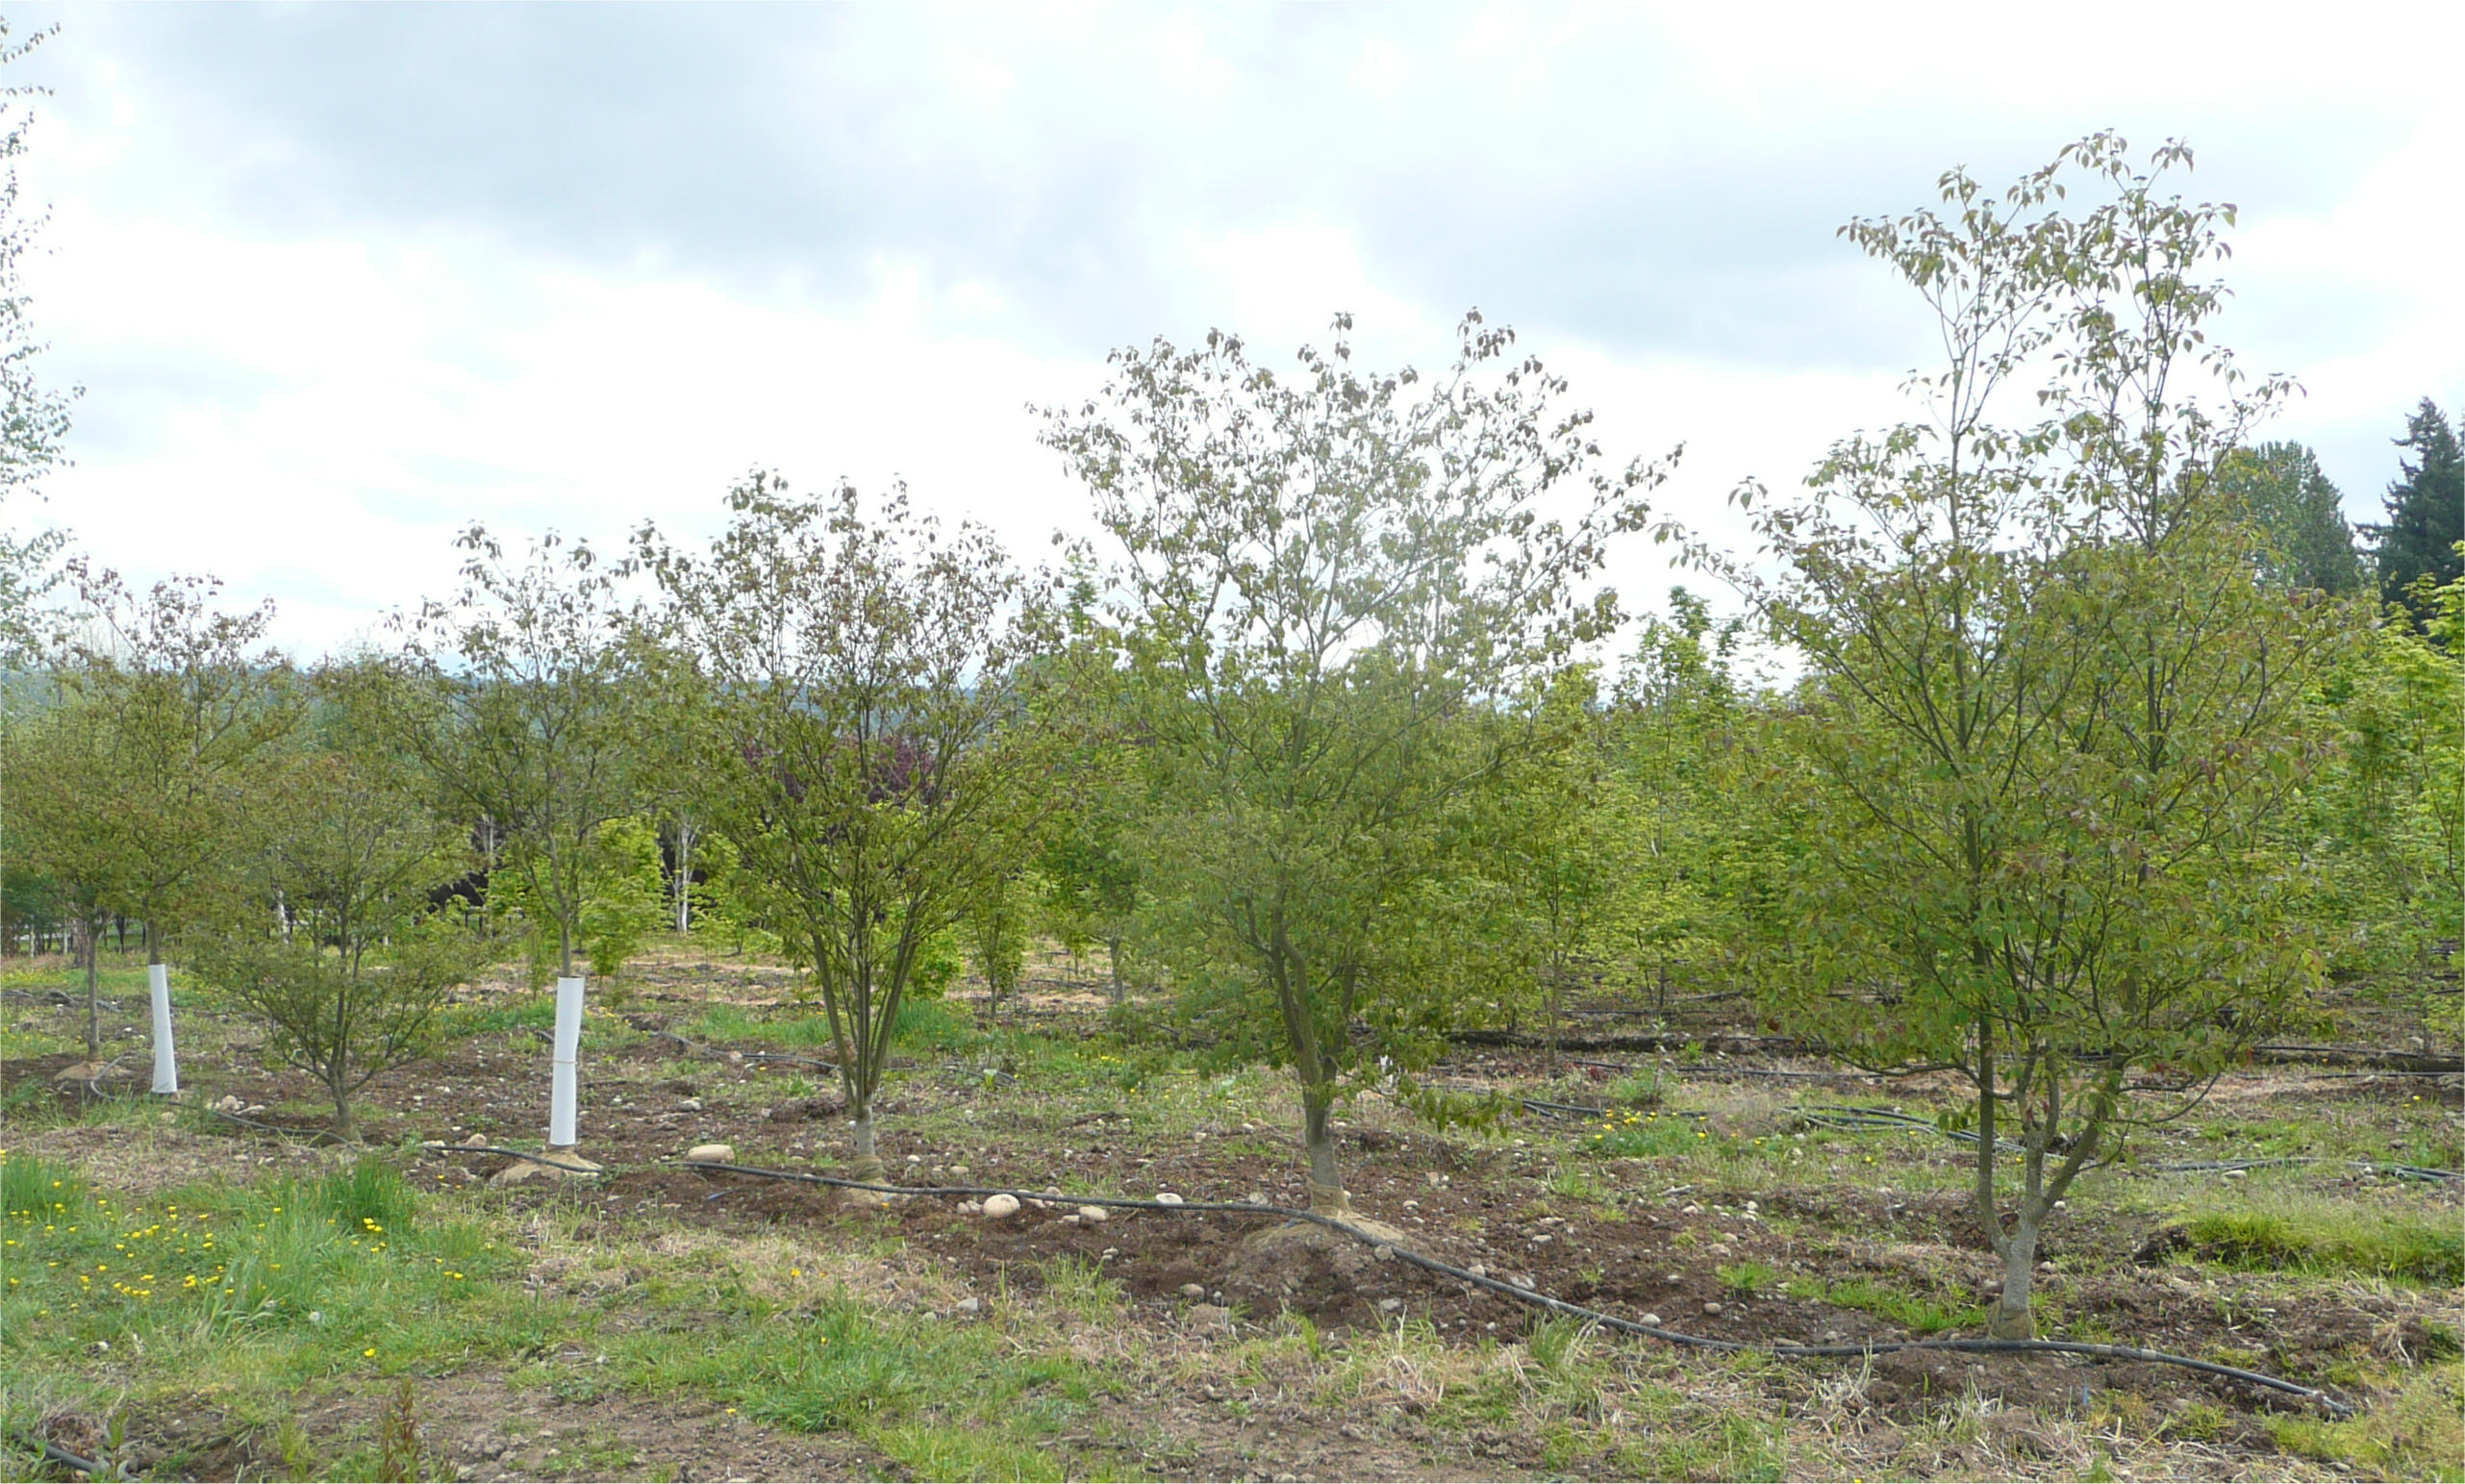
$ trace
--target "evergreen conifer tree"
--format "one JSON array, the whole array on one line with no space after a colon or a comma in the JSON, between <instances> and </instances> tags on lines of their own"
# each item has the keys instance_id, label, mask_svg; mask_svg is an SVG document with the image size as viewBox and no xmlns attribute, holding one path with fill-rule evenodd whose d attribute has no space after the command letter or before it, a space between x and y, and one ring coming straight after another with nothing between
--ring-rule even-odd
<instances>
[{"instance_id":1,"label":"evergreen conifer tree","mask_svg":"<svg viewBox=\"0 0 2465 1484\"><path fill-rule=\"evenodd\" d=\"M2412 452L2411 459L2401 459L2402 477L2390 485L2385 499L2387 523L2370 528L2377 538L2377 554L2380 586L2386 601L2415 604L2407 590L2420 578L2427 574L2436 588L2465 576L2465 560L2454 544L2465 538L2465 455L2451 420L2427 396L2407 419L2407 434L2397 445ZM2427 618L2427 610L2418 608L2418 616Z\"/></svg>"}]
</instances>

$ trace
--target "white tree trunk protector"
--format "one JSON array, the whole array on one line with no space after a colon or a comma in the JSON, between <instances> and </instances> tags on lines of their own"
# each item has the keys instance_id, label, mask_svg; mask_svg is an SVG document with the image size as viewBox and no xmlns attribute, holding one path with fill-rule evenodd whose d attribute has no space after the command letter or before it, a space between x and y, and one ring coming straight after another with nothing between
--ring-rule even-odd
<instances>
[{"instance_id":1,"label":"white tree trunk protector","mask_svg":"<svg viewBox=\"0 0 2465 1484\"><path fill-rule=\"evenodd\" d=\"M585 979L578 976L558 979L552 1080L552 1100L549 1144L554 1148L570 1148L576 1144L578 1046L583 1011Z\"/></svg>"},{"instance_id":2,"label":"white tree trunk protector","mask_svg":"<svg viewBox=\"0 0 2465 1484\"><path fill-rule=\"evenodd\" d=\"M150 964L148 969L151 997L155 1060L152 1091L159 1094L176 1094L179 1090L167 982L167 966L161 964Z\"/></svg>"}]
</instances>

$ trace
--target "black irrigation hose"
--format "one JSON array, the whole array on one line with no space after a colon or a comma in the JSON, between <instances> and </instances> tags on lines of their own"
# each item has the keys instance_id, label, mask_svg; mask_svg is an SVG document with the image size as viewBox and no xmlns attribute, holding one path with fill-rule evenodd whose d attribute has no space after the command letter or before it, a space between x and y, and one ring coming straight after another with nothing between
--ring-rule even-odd
<instances>
[{"instance_id":1,"label":"black irrigation hose","mask_svg":"<svg viewBox=\"0 0 2465 1484\"><path fill-rule=\"evenodd\" d=\"M2119 1167L2160 1172L2212 1172L2317 1164L2340 1165L2407 1180L2456 1180L2465 1177L2465 1171L2396 1163L2335 1159L2327 1156L2287 1156L2230 1161L2169 1163ZM1930 1120L1890 1110L1826 1105L1798 1106L1788 1110L1816 1125L1842 1131L1881 1130L1912 1128L1975 1144L1979 1137L1973 1131L1947 1129ZM2024 1147L2013 1141L1998 1139L1998 1150L2018 1151Z\"/></svg>"},{"instance_id":2,"label":"black irrigation hose","mask_svg":"<svg viewBox=\"0 0 2465 1484\"><path fill-rule=\"evenodd\" d=\"M735 1052L735 1059L746 1062L783 1061L815 1067L833 1073L839 1070L837 1064L791 1053L754 1052ZM665 1029L648 1033L652 1039L670 1041L684 1046L689 1050L716 1060L727 1061L731 1054L716 1047L699 1044L679 1034Z\"/></svg>"},{"instance_id":3,"label":"black irrigation hose","mask_svg":"<svg viewBox=\"0 0 2465 1484\"><path fill-rule=\"evenodd\" d=\"M17 1441L27 1445L38 1445L46 1462L56 1463L94 1477L103 1477L108 1471L102 1463L85 1458L62 1447L49 1440L31 1433L16 1432Z\"/></svg>"},{"instance_id":4,"label":"black irrigation hose","mask_svg":"<svg viewBox=\"0 0 2465 1484\"><path fill-rule=\"evenodd\" d=\"M1913 1128L1973 1144L1979 1143L1979 1136L1972 1131L1944 1128L1937 1122L1890 1110L1858 1108L1835 1105L1795 1106L1787 1110L1815 1126L1849 1132ZM1997 1149L2002 1152L2021 1152L2025 1147L2018 1142L1998 1137Z\"/></svg>"},{"instance_id":5,"label":"black irrigation hose","mask_svg":"<svg viewBox=\"0 0 2465 1484\"><path fill-rule=\"evenodd\" d=\"M217 1108L207 1108L205 1111L216 1117L255 1129L274 1134L287 1140L303 1140L312 1145L328 1143L340 1144L345 1141L326 1130L297 1130L257 1120Z\"/></svg>"},{"instance_id":6,"label":"black irrigation hose","mask_svg":"<svg viewBox=\"0 0 2465 1484\"><path fill-rule=\"evenodd\" d=\"M2229 1161L2171 1163L2126 1167L2160 1172L2228 1172L2255 1169L2325 1164L2347 1166L2353 1169L2408 1180L2426 1181L2465 1179L2465 1171L2402 1164L2353 1160L2341 1160L2326 1156L2286 1156Z\"/></svg>"},{"instance_id":7,"label":"black irrigation hose","mask_svg":"<svg viewBox=\"0 0 2465 1484\"><path fill-rule=\"evenodd\" d=\"M2356 1409L2321 1389L2245 1369L2137 1347L2064 1341L1976 1339L1864 1342L1853 1345L1759 1345L1687 1334L1607 1314L1450 1265L1381 1240L1342 1220L1314 1212L1252 1202L1162 1201L1123 1197L1053 1195L997 1188L959 1187L905 1187L796 1171L692 1160L678 1162L688 1168L908 1196L972 1197L1004 1195L1019 1200L1121 1209L1270 1216L1316 1224L1369 1243L1416 1267L1526 1303L1611 1329L1677 1345L1732 1353L1754 1351L1784 1359L1849 1358L1910 1351L1995 1354L2061 1353L2100 1359L2168 1365L2235 1380L2315 1401L2334 1417L2352 1417Z\"/></svg>"},{"instance_id":8,"label":"black irrigation hose","mask_svg":"<svg viewBox=\"0 0 2465 1484\"><path fill-rule=\"evenodd\" d=\"M613 1172L609 1168L564 1163L541 1154L495 1146L424 1143L419 1146L422 1154L482 1154L505 1156L530 1164L582 1175L605 1175Z\"/></svg>"},{"instance_id":9,"label":"black irrigation hose","mask_svg":"<svg viewBox=\"0 0 2465 1484\"><path fill-rule=\"evenodd\" d=\"M1585 1106L1518 1096L1511 1099L1526 1110L1549 1116L1581 1116L1606 1118L1634 1110ZM1691 1110L1654 1110L1657 1114L1676 1119L1705 1119L1711 1117L1710 1113ZM1447 1087L1447 1091L1497 1093L1497 1089L1470 1087Z\"/></svg>"}]
</instances>

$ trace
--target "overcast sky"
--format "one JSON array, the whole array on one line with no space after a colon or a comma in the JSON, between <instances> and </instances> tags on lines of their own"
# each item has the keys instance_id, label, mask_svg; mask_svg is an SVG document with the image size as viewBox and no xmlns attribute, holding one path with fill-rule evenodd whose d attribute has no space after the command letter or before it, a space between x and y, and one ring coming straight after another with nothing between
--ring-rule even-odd
<instances>
[{"instance_id":1,"label":"overcast sky","mask_svg":"<svg viewBox=\"0 0 2465 1484\"><path fill-rule=\"evenodd\" d=\"M2192 193L2243 207L2225 339L2256 369L2295 372L2308 390L2274 431L2315 445L2356 519L2377 518L2405 415L2422 396L2465 403L2465 291L2459 291L2464 25L2431 8L1938 7L42 7L7 12L15 34L60 26L12 80L47 86L22 178L52 218L26 274L54 381L83 384L67 469L38 512L132 577L205 569L281 607L280 638L305 656L372 632L384 611L447 590L461 524L616 539L642 519L707 533L731 480L759 464L806 487L906 478L920 504L988 521L1026 555L1087 520L1027 408L1092 393L1111 346L1233 328L1279 357L1351 310L1371 364L1443 364L1469 305L1569 375L1620 456L1689 448L1664 504L1717 530L1723 494L1744 476L1794 481L1830 440L1899 415L1894 385L1925 352L1923 307L1833 236L1845 218L1920 207L1949 164L2000 185L2097 127L2198 146ZM1670 579L1641 549L1615 575L1642 598Z\"/></svg>"}]
</instances>

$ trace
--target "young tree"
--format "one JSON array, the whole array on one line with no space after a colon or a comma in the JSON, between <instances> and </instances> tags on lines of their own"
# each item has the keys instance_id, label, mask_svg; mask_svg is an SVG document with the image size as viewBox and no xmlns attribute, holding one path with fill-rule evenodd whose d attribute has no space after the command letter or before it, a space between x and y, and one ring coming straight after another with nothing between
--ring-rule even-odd
<instances>
[{"instance_id":1,"label":"young tree","mask_svg":"<svg viewBox=\"0 0 2465 1484\"><path fill-rule=\"evenodd\" d=\"M2423 630L2395 614L2374 626L2320 689L2324 721L2341 734L2341 745L2283 826L2291 847L2308 849L2324 860L2329 879L2312 912L2337 934L2331 968L2382 973L2416 999L2427 1040L2465 1034L2465 1007L2441 996L2431 964L2465 941L2465 577L2436 589L2422 578L2409 595L2431 617ZM2435 1010L2442 997L2452 1001L2445 1018Z\"/></svg>"},{"instance_id":2,"label":"young tree","mask_svg":"<svg viewBox=\"0 0 2465 1484\"><path fill-rule=\"evenodd\" d=\"M2387 523L2370 528L2377 539L2377 565L2384 602L2408 604L2418 621L2428 622L2432 611L2416 603L2411 591L2418 580L2427 576L2433 590L2465 576L2465 555L2458 554L2457 543L2465 539L2465 450L2444 412L2427 397L2407 419L2407 435L2397 443L2414 457L2401 461L2402 477L2390 485L2385 497Z\"/></svg>"},{"instance_id":3,"label":"young tree","mask_svg":"<svg viewBox=\"0 0 2465 1484\"><path fill-rule=\"evenodd\" d=\"M985 878L964 905L960 924L965 950L987 981L988 1012L997 1014L1005 994L1016 994L1022 974L1032 915L1036 906L1037 885L1025 872L1013 870Z\"/></svg>"},{"instance_id":4,"label":"young tree","mask_svg":"<svg viewBox=\"0 0 2465 1484\"><path fill-rule=\"evenodd\" d=\"M642 726L655 710L628 616L616 602L612 576L588 545L546 535L516 565L485 528L474 524L457 540L465 554L461 591L450 604L429 603L412 625L407 658L415 681L392 724L399 746L415 758L467 825L491 831L501 843L490 877L509 872L525 903L540 913L530 929L554 943L559 984L549 1144L567 1152L574 1143L583 980L575 971L575 952L583 943L593 841L604 826L635 810Z\"/></svg>"},{"instance_id":5,"label":"young tree","mask_svg":"<svg viewBox=\"0 0 2465 1484\"><path fill-rule=\"evenodd\" d=\"M426 1052L429 1024L447 993L484 968L496 945L465 930L433 904L438 890L468 874L471 862L466 831L433 815L399 769L344 741L344 750L318 750L292 762L270 799L277 821L256 873L253 912L202 942L196 956L199 971L265 1023L268 1053L318 1079L333 1101L337 1133L353 1134L351 1098L371 1077Z\"/></svg>"},{"instance_id":6,"label":"young tree","mask_svg":"<svg viewBox=\"0 0 2465 1484\"><path fill-rule=\"evenodd\" d=\"M1044 598L985 532L968 525L946 537L932 518L912 513L903 490L868 511L851 488L819 499L795 495L776 476L757 472L729 494L730 524L702 557L680 551L645 527L636 548L667 596L667 632L706 675L712 710L698 733L711 817L740 850L739 876L819 990L854 1126L856 1176L880 1178L873 1112L901 1006L941 939L992 882L1013 870L1055 795L1048 772L1060 755L1047 727L1025 727L1020 669L1045 640Z\"/></svg>"},{"instance_id":7,"label":"young tree","mask_svg":"<svg viewBox=\"0 0 2465 1484\"><path fill-rule=\"evenodd\" d=\"M1548 1070L1557 1073L1566 992L1596 961L1595 952L1637 865L1632 818L1637 807L1608 751L1596 679L1589 667L1572 667L1556 677L1540 704L1540 735L1483 788L1472 792L1449 848L1461 864L1451 872L1458 928L1468 940L1460 958L1492 981L1497 997L1522 1003L1537 999L1547 1030Z\"/></svg>"},{"instance_id":8,"label":"young tree","mask_svg":"<svg viewBox=\"0 0 2465 1484\"><path fill-rule=\"evenodd\" d=\"M1680 586L1671 590L1669 617L1648 617L1621 673L1604 731L1618 779L1611 797L1620 811L1628 865L1602 926L1603 949L1622 966L1630 982L1648 984L1665 1011L1673 978L1716 965L1733 936L1741 902L1765 889L1775 853L1773 835L1744 784L1744 747L1754 721L1750 676L1741 648L1748 619L1740 615L1716 622L1706 601Z\"/></svg>"},{"instance_id":9,"label":"young tree","mask_svg":"<svg viewBox=\"0 0 2465 1484\"><path fill-rule=\"evenodd\" d=\"M2005 1268L1990 1333L2026 1336L2038 1234L2079 1171L2114 1156L2128 1130L2187 1112L2221 1069L2313 982L2317 960L2289 918L2294 863L2267 848L2267 821L2313 761L2303 698L2334 626L2328 605L2261 585L2248 561L2243 526L2214 469L2281 388L2251 385L2205 337L2225 291L2208 278L2232 211L2161 194L2162 176L2190 156L2170 143L2141 172L2118 138L2095 136L1996 198L1957 169L1941 180L1947 211L1850 223L1845 235L1899 272L1936 313L1948 362L1909 383L1927 418L1836 445L1798 499L1761 507L1755 523L1785 575L1738 578L1811 672L1781 730L1797 762L1774 804L1806 857L1796 894L1758 945L1776 1011L1864 1065L1949 1064L1975 1088L1975 1213ZM1995 421L2000 400L2036 371L2041 420L2016 428ZM2074 183L2101 188L2107 199L2075 218L2055 204ZM2009 1208L1998 1146L2008 1129L2022 1145Z\"/></svg>"},{"instance_id":10,"label":"young tree","mask_svg":"<svg viewBox=\"0 0 2465 1484\"><path fill-rule=\"evenodd\" d=\"M70 708L93 726L103 776L74 798L78 828L114 859L104 907L141 923L155 1002L158 1093L176 1092L176 1071L170 1055L166 948L171 933L211 909L212 899L232 877L257 817L273 755L301 715L285 660L261 642L273 614L270 603L238 616L214 609L218 581L199 577L168 579L139 597L112 573L75 561L68 566L88 618L59 677Z\"/></svg>"},{"instance_id":11,"label":"young tree","mask_svg":"<svg viewBox=\"0 0 2465 1484\"><path fill-rule=\"evenodd\" d=\"M1461 326L1462 356L1443 378L1362 373L1351 365L1346 316L1328 354L1303 349L1292 382L1251 363L1238 338L1212 332L1203 347L1117 350L1101 403L1049 414L1046 440L1092 490L1097 516L1121 546L1115 624L1124 640L1131 706L1155 801L1139 853L1143 877L1180 904L1167 948L1185 991L1228 993L1275 1028L1273 1049L1297 1076L1313 1206L1348 1211L1327 1121L1357 1065L1354 1019L1379 1020L1401 989L1381 929L1391 907L1432 870L1439 837L1471 791L1542 736L1528 707L1538 683L1610 617L1611 600L1578 591L1611 532L1640 523L1652 467L1599 473L1586 415L1560 410L1566 385L1472 314Z\"/></svg>"},{"instance_id":12,"label":"young tree","mask_svg":"<svg viewBox=\"0 0 2465 1484\"><path fill-rule=\"evenodd\" d=\"M502 839L497 867L518 879L564 978L575 973L592 840L604 825L633 811L643 739L638 735L652 699L609 572L589 545L549 534L533 543L525 561L510 564L498 540L476 524L456 540L468 558L460 571L464 586L451 604L429 603L412 626L409 655L418 682L395 722L398 736L470 823L490 825Z\"/></svg>"},{"instance_id":13,"label":"young tree","mask_svg":"<svg viewBox=\"0 0 2465 1484\"><path fill-rule=\"evenodd\" d=\"M126 897L126 859L117 837L95 826L87 801L108 797L115 772L112 734L106 709L82 693L56 693L47 703L9 716L0 770L7 778L10 807L7 866L13 883L37 875L49 881L66 931L67 946L86 971L86 1052L89 1062L100 1059L99 944L113 903Z\"/></svg>"}]
</instances>

